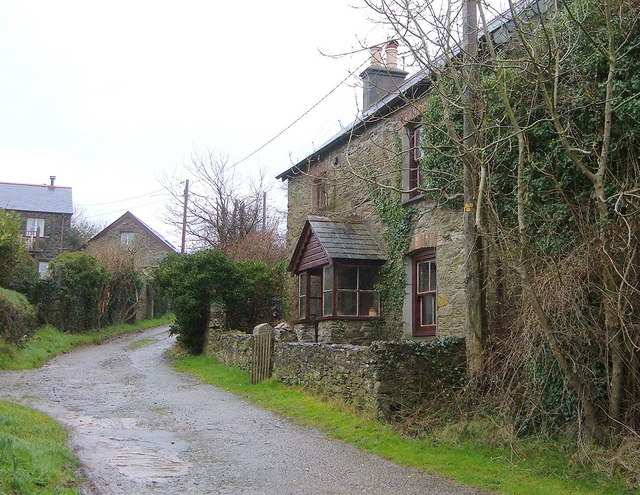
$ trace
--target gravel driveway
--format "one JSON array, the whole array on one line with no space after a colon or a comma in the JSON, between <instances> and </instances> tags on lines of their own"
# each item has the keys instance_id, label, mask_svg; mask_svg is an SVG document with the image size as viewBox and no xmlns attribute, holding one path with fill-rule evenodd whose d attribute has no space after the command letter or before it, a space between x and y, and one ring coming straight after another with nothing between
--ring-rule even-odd
<instances>
[{"instance_id":1,"label":"gravel driveway","mask_svg":"<svg viewBox=\"0 0 640 495\"><path fill-rule=\"evenodd\" d=\"M248 403L188 375L175 372L162 354L174 343L165 326L139 334L119 338L103 345L82 348L58 357L38 370L0 373L0 397L42 410L70 428L72 446L85 466L88 482L84 490L88 494L122 494L133 495L156 494L355 494L475 494L479 492L419 471L401 467L329 438L315 430L294 425L285 419ZM153 340L149 345L131 349L131 343L142 338Z\"/></svg>"}]
</instances>

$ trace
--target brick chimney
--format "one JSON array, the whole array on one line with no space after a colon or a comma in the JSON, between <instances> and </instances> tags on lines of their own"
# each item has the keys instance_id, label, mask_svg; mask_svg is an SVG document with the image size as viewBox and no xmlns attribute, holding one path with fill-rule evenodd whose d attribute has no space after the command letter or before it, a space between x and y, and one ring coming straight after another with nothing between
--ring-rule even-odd
<instances>
[{"instance_id":1,"label":"brick chimney","mask_svg":"<svg viewBox=\"0 0 640 495\"><path fill-rule=\"evenodd\" d=\"M371 58L371 63L369 67L363 71L360 75L363 81L363 112L367 110L378 102L387 95L397 91L404 81L408 73L402 70L397 68L397 57L398 41L392 40L383 45L377 45L370 48ZM383 62L382 53L384 47L386 64Z\"/></svg>"}]
</instances>

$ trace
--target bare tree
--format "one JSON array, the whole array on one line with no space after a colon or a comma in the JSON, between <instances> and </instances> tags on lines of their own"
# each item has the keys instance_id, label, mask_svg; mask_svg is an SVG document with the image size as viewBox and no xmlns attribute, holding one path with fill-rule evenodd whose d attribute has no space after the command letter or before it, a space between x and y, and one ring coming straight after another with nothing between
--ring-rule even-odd
<instances>
[{"instance_id":1,"label":"bare tree","mask_svg":"<svg viewBox=\"0 0 640 495\"><path fill-rule=\"evenodd\" d=\"M209 150L205 153L193 152L190 166L185 167L187 174L191 177L186 208L186 220L185 227L191 250L210 248L219 249L234 260L256 259L268 262L280 261L284 256L284 248L282 236L279 229L281 217L275 208L269 208L268 191L262 173L257 179L247 180L237 174L235 168L229 164L228 158ZM175 178L165 180L164 186L174 199L167 208L167 220L178 228L182 230L185 202L184 183Z\"/></svg>"},{"instance_id":2,"label":"bare tree","mask_svg":"<svg viewBox=\"0 0 640 495\"><path fill-rule=\"evenodd\" d=\"M71 227L69 235L66 242L69 250L73 251L77 250L85 244L89 240L105 228L106 224L104 221L97 221L87 217L84 208L76 206L71 220Z\"/></svg>"},{"instance_id":3,"label":"bare tree","mask_svg":"<svg viewBox=\"0 0 640 495\"><path fill-rule=\"evenodd\" d=\"M485 254L509 267L518 278L513 295L521 310L535 319L536 325L524 324L523 329L538 331L580 404L587 433L594 438L603 438L603 425L639 427L636 413L640 399L638 373L640 278L637 233L639 224L638 121L633 112L640 98L633 77L638 60L638 11L632 2L620 0L561 2L512 2L499 23L490 23L489 5L464 2L480 17L480 51L468 48L472 40L462 36L461 1L438 3L421 0L366 0L368 5L410 49L412 58L431 81L431 101L438 112L425 112L426 126L431 126L431 137L442 136L456 153L446 155L436 143L422 143L436 158L426 165L423 192L433 194L440 187L449 192L465 182L465 214L473 211L473 225L486 241ZM465 173L464 181L455 178L447 164L456 159ZM437 180L449 174L452 181ZM605 400L601 393L603 385L607 391Z\"/></svg>"}]
</instances>

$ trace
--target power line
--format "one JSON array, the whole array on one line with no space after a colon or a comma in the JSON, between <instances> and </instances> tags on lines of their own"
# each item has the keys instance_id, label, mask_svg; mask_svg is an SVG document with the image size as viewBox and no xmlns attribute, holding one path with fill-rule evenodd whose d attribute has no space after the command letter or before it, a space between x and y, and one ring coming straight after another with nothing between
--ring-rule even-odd
<instances>
[{"instance_id":1,"label":"power line","mask_svg":"<svg viewBox=\"0 0 640 495\"><path fill-rule=\"evenodd\" d=\"M98 206L111 204L123 202L141 198L154 195L164 191L164 189L154 191L150 192L140 195L133 197L127 198L111 201L99 203L85 204L83 205L86 206Z\"/></svg>"},{"instance_id":2,"label":"power line","mask_svg":"<svg viewBox=\"0 0 640 495\"><path fill-rule=\"evenodd\" d=\"M85 218L89 219L104 216L110 215L116 213L124 212L128 210L127 208L121 208L121 209L106 211L108 212L103 212L96 214L85 216ZM165 203L164 199L161 200L134 206L133 208L141 208L149 206L158 204Z\"/></svg>"},{"instance_id":3,"label":"power line","mask_svg":"<svg viewBox=\"0 0 640 495\"><path fill-rule=\"evenodd\" d=\"M247 160L259 152L278 138L313 110L346 82L351 77L364 65L370 61L367 59L355 69L350 72L345 78L303 113L297 118L274 136L266 142L237 162L231 166L233 168Z\"/></svg>"}]
</instances>

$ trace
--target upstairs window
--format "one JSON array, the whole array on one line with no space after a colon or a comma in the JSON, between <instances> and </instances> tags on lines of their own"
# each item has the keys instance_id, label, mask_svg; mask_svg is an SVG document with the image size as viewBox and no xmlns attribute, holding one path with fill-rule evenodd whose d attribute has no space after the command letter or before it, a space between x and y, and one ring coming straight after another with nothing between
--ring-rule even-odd
<instances>
[{"instance_id":1,"label":"upstairs window","mask_svg":"<svg viewBox=\"0 0 640 495\"><path fill-rule=\"evenodd\" d=\"M35 238L40 237L44 237L45 227L45 220L38 218L28 218L26 228L26 237L30 237Z\"/></svg>"},{"instance_id":2,"label":"upstairs window","mask_svg":"<svg viewBox=\"0 0 640 495\"><path fill-rule=\"evenodd\" d=\"M422 146L423 142L423 132L424 130L422 124L413 124L407 127L408 137L408 180L407 187L409 198L415 197L421 194L418 188L421 184L421 160L423 156L423 150Z\"/></svg>"},{"instance_id":3,"label":"upstairs window","mask_svg":"<svg viewBox=\"0 0 640 495\"><path fill-rule=\"evenodd\" d=\"M129 232L121 232L120 236L120 240L121 246L126 247L124 248L130 249L133 247L135 239L135 233Z\"/></svg>"},{"instance_id":4,"label":"upstairs window","mask_svg":"<svg viewBox=\"0 0 640 495\"><path fill-rule=\"evenodd\" d=\"M314 211L321 212L326 210L328 206L327 179L326 174L313 178L312 187L312 204Z\"/></svg>"}]
</instances>

